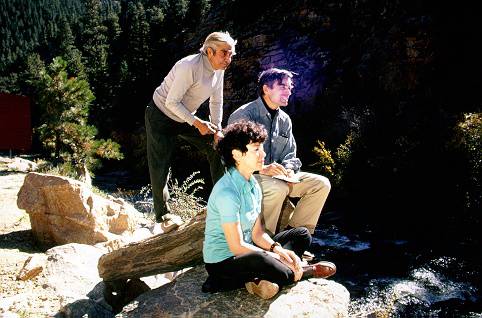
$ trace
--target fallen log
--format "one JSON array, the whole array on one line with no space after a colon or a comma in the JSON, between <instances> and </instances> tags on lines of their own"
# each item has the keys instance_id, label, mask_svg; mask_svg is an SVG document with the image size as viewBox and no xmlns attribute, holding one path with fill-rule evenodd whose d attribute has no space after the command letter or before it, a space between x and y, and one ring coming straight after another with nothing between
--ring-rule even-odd
<instances>
[{"instance_id":1,"label":"fallen log","mask_svg":"<svg viewBox=\"0 0 482 318\"><path fill-rule=\"evenodd\" d=\"M105 281L114 281L145 277L147 276L179 270L188 267L194 266L202 263L202 248L204 236L205 222L206 213L203 213L196 216L187 224L171 232L154 236L145 240L133 243L104 255L99 260L98 266L99 276Z\"/></svg>"}]
</instances>

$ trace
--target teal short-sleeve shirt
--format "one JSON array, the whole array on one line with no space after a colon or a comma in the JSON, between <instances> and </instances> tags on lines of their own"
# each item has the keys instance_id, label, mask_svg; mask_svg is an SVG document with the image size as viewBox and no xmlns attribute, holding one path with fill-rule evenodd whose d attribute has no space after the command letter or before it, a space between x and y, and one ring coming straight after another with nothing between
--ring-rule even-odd
<instances>
[{"instance_id":1,"label":"teal short-sleeve shirt","mask_svg":"<svg viewBox=\"0 0 482 318\"><path fill-rule=\"evenodd\" d=\"M252 243L252 229L261 210L261 190L255 178L252 175L248 181L234 168L230 168L220 180L215 185L208 200L203 256L205 263L215 263L220 262L230 257L234 256L229 249L221 224L239 222L241 226L244 241L248 243Z\"/></svg>"}]
</instances>

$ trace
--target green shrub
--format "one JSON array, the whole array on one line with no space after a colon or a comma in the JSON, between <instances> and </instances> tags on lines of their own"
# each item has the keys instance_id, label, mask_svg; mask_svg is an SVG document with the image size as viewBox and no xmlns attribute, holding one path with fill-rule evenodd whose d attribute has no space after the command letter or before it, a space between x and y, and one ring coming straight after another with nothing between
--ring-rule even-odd
<instances>
[{"instance_id":1,"label":"green shrub","mask_svg":"<svg viewBox=\"0 0 482 318\"><path fill-rule=\"evenodd\" d=\"M314 166L319 168L321 174L329 178L334 185L340 187L352 157L353 148L359 137L358 133L353 130L347 135L345 142L337 147L333 156L331 149L328 149L323 141L317 140L317 146L315 146L313 150L318 159Z\"/></svg>"},{"instance_id":2,"label":"green shrub","mask_svg":"<svg viewBox=\"0 0 482 318\"><path fill-rule=\"evenodd\" d=\"M95 139L97 132L96 127L88 125L89 107L94 98L87 81L76 77L68 77L66 69L68 64L60 57L56 57L47 69L41 62L38 56L34 56L29 64L31 65L31 78L30 82L36 93L36 101L40 110L40 124L35 130L43 147L55 165L60 165L59 171L65 171L66 175L87 178L90 171L100 165L100 158L119 160L123 158L119 145L111 140Z\"/></svg>"},{"instance_id":3,"label":"green shrub","mask_svg":"<svg viewBox=\"0 0 482 318\"><path fill-rule=\"evenodd\" d=\"M471 209L476 209L480 207L480 203L482 193L481 189L482 167L482 113L469 113L464 115L463 119L457 123L454 136L450 144L452 148L456 149L464 158L467 169L467 178L465 181L465 185L463 185L465 193L465 207Z\"/></svg>"},{"instance_id":4,"label":"green shrub","mask_svg":"<svg viewBox=\"0 0 482 318\"><path fill-rule=\"evenodd\" d=\"M170 197L168 203L172 213L180 216L185 221L187 221L200 212L206 205L204 201L195 194L200 190L203 189L204 179L194 178L201 172L197 171L188 176L180 186L177 180L170 178L168 182Z\"/></svg>"},{"instance_id":5,"label":"green shrub","mask_svg":"<svg viewBox=\"0 0 482 318\"><path fill-rule=\"evenodd\" d=\"M169 175L168 184L170 196L168 204L172 213L180 216L184 222L187 222L205 208L206 204L203 199L197 196L197 192L203 188L204 180L195 177L201 172L195 171L180 184L177 179L172 179L170 172ZM150 185L142 187L141 191L127 191L119 190L115 195L116 197L120 197L130 202L139 211L154 222L155 219L151 189Z\"/></svg>"}]
</instances>

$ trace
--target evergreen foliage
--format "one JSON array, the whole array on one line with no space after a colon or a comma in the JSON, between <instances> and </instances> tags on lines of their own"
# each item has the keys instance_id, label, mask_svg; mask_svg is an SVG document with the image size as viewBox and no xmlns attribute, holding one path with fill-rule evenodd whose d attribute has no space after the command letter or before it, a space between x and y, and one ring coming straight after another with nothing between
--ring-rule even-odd
<instances>
[{"instance_id":1,"label":"evergreen foliage","mask_svg":"<svg viewBox=\"0 0 482 318\"><path fill-rule=\"evenodd\" d=\"M127 86L135 89L143 87L145 82L149 77L150 71L150 52L149 43L150 27L147 20L146 11L142 3L138 2L137 3L131 2L128 5L126 17L127 23L125 33L126 40L125 63L129 75L125 83ZM130 94L138 95L136 91L131 90Z\"/></svg>"},{"instance_id":2,"label":"evergreen foliage","mask_svg":"<svg viewBox=\"0 0 482 318\"><path fill-rule=\"evenodd\" d=\"M84 0L86 11L82 19L83 30L82 31L81 37L83 61L90 81L95 85L99 81L105 78L107 74L107 53L108 49L107 40L107 28L103 25L101 13L100 1L96 0Z\"/></svg>"},{"instance_id":3,"label":"evergreen foliage","mask_svg":"<svg viewBox=\"0 0 482 318\"><path fill-rule=\"evenodd\" d=\"M67 73L70 75L74 75L81 79L87 79L87 76L84 65L82 62L82 55L79 49L75 45L75 39L70 26L69 22L64 18L61 23L61 27L60 31L58 35L59 51L58 55L63 57L63 58L67 63Z\"/></svg>"},{"instance_id":4,"label":"evergreen foliage","mask_svg":"<svg viewBox=\"0 0 482 318\"><path fill-rule=\"evenodd\" d=\"M31 83L35 90L37 103L41 109L40 124L36 129L43 147L48 151L51 158L56 164L72 166L79 176L83 176L89 171L99 165L99 158L114 159L122 159L119 145L111 140L96 140L97 129L87 123L90 104L94 98L87 81L74 77L67 77L67 62L57 56L47 68L42 63L39 56L35 55L30 59L29 64L32 77Z\"/></svg>"},{"instance_id":5,"label":"evergreen foliage","mask_svg":"<svg viewBox=\"0 0 482 318\"><path fill-rule=\"evenodd\" d=\"M18 61L26 58L32 52L37 51L49 54L45 51L50 47L50 42L55 38L60 29L63 20L71 23L75 23L83 13L83 4L78 0L38 0L34 1L24 0L2 0L0 3L0 34L2 34L0 44L0 75L8 70L15 67Z\"/></svg>"}]
</instances>

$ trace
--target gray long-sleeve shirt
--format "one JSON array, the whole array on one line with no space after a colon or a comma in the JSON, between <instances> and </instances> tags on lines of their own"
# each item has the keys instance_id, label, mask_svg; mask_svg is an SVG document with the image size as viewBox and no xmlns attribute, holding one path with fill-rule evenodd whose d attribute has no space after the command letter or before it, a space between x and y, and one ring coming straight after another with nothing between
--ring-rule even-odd
<instances>
[{"instance_id":1,"label":"gray long-sleeve shirt","mask_svg":"<svg viewBox=\"0 0 482 318\"><path fill-rule=\"evenodd\" d=\"M292 131L292 122L288 115L284 111L280 109L275 114L273 118L264 105L260 96L259 98L240 107L229 116L228 124L244 119L256 122L264 126L268 133L268 137L264 143L264 149L266 153L265 162L266 165L276 162L282 164L285 168L293 170L297 172L302 166L300 159L296 157L296 143Z\"/></svg>"},{"instance_id":2,"label":"gray long-sleeve shirt","mask_svg":"<svg viewBox=\"0 0 482 318\"><path fill-rule=\"evenodd\" d=\"M181 123L185 122L192 125L195 120L194 114L203 102L210 98L209 104L212 123L221 128L223 99L223 90L224 70L214 70L205 54L200 53L185 57L177 62L170 71L160 86L155 89L153 96L153 100L156 105L165 115L174 120Z\"/></svg>"}]
</instances>

